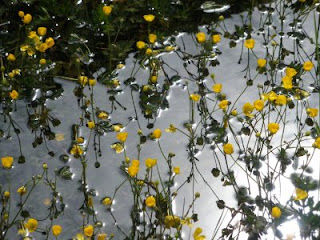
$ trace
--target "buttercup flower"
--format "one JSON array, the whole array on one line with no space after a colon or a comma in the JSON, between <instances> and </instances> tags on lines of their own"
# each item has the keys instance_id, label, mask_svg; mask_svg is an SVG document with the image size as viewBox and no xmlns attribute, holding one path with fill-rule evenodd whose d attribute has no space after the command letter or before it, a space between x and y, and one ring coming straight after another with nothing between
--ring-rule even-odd
<instances>
[{"instance_id":1,"label":"buttercup flower","mask_svg":"<svg viewBox=\"0 0 320 240\"><path fill-rule=\"evenodd\" d=\"M1 158L2 164L3 167L8 169L12 167L13 161L13 157L9 156L5 157L3 157Z\"/></svg>"},{"instance_id":2,"label":"buttercup flower","mask_svg":"<svg viewBox=\"0 0 320 240\"><path fill-rule=\"evenodd\" d=\"M276 100L275 103L277 105L285 105L287 102L287 97L284 95L278 95Z\"/></svg>"},{"instance_id":3,"label":"buttercup flower","mask_svg":"<svg viewBox=\"0 0 320 240\"><path fill-rule=\"evenodd\" d=\"M318 109L314 108L307 108L307 112L308 116L312 117L316 117L318 114Z\"/></svg>"},{"instance_id":4,"label":"buttercup flower","mask_svg":"<svg viewBox=\"0 0 320 240\"><path fill-rule=\"evenodd\" d=\"M97 240L106 240L107 236L107 234L105 233L100 233L99 235L98 233Z\"/></svg>"},{"instance_id":5,"label":"buttercup flower","mask_svg":"<svg viewBox=\"0 0 320 240\"><path fill-rule=\"evenodd\" d=\"M313 144L313 146L319 149L320 149L320 137L318 137Z\"/></svg>"},{"instance_id":6,"label":"buttercup flower","mask_svg":"<svg viewBox=\"0 0 320 240\"><path fill-rule=\"evenodd\" d=\"M15 90L12 90L9 94L12 100L13 99L14 100L18 98L19 97L19 93Z\"/></svg>"},{"instance_id":7,"label":"buttercup flower","mask_svg":"<svg viewBox=\"0 0 320 240\"><path fill-rule=\"evenodd\" d=\"M5 191L3 195L4 195L5 198L9 198L10 196L10 192L9 191Z\"/></svg>"},{"instance_id":8,"label":"buttercup flower","mask_svg":"<svg viewBox=\"0 0 320 240\"><path fill-rule=\"evenodd\" d=\"M273 218L280 218L282 214L282 212L280 208L276 206L272 208L271 215Z\"/></svg>"},{"instance_id":9,"label":"buttercup flower","mask_svg":"<svg viewBox=\"0 0 320 240\"><path fill-rule=\"evenodd\" d=\"M227 144L223 145L223 150L225 154L229 155L233 153L234 152L233 145L230 143L225 143Z\"/></svg>"},{"instance_id":10,"label":"buttercup flower","mask_svg":"<svg viewBox=\"0 0 320 240\"><path fill-rule=\"evenodd\" d=\"M267 62L266 59L258 59L257 61L258 67L263 68L261 67L265 67Z\"/></svg>"},{"instance_id":11,"label":"buttercup flower","mask_svg":"<svg viewBox=\"0 0 320 240\"><path fill-rule=\"evenodd\" d=\"M72 149L70 150L70 154L75 155L73 156L78 157L80 156L84 153L83 149L79 146L77 145L73 145Z\"/></svg>"},{"instance_id":12,"label":"buttercup flower","mask_svg":"<svg viewBox=\"0 0 320 240\"><path fill-rule=\"evenodd\" d=\"M148 196L145 201L146 206L150 207L151 208L155 207L156 205L156 199L152 196Z\"/></svg>"},{"instance_id":13,"label":"buttercup flower","mask_svg":"<svg viewBox=\"0 0 320 240\"><path fill-rule=\"evenodd\" d=\"M8 53L7 60L12 62L16 60L16 59L15 55L10 53L9 55Z\"/></svg>"},{"instance_id":14,"label":"buttercup flower","mask_svg":"<svg viewBox=\"0 0 320 240\"><path fill-rule=\"evenodd\" d=\"M145 15L143 16L146 21L148 22L152 22L155 18L155 16L151 14L147 14L149 15Z\"/></svg>"},{"instance_id":15,"label":"buttercup flower","mask_svg":"<svg viewBox=\"0 0 320 240\"><path fill-rule=\"evenodd\" d=\"M37 220L33 218L29 218L27 222L26 224L25 222L25 228L27 228L29 232L33 232L37 229L38 223L38 221Z\"/></svg>"},{"instance_id":16,"label":"buttercup flower","mask_svg":"<svg viewBox=\"0 0 320 240\"><path fill-rule=\"evenodd\" d=\"M146 44L146 43L142 41L138 41L136 44L136 45L138 49L141 49L145 48Z\"/></svg>"},{"instance_id":17,"label":"buttercup flower","mask_svg":"<svg viewBox=\"0 0 320 240\"><path fill-rule=\"evenodd\" d=\"M222 90L222 84L215 84L215 86L214 84L212 88L213 92L218 93L220 93Z\"/></svg>"},{"instance_id":18,"label":"buttercup flower","mask_svg":"<svg viewBox=\"0 0 320 240\"><path fill-rule=\"evenodd\" d=\"M196 94L191 94L190 97L191 100L195 102L199 101L200 99L200 95Z\"/></svg>"},{"instance_id":19,"label":"buttercup flower","mask_svg":"<svg viewBox=\"0 0 320 240\"><path fill-rule=\"evenodd\" d=\"M27 188L24 186L20 186L22 187L18 188L17 193L18 193L22 196L23 195L27 192Z\"/></svg>"},{"instance_id":20,"label":"buttercup flower","mask_svg":"<svg viewBox=\"0 0 320 240\"><path fill-rule=\"evenodd\" d=\"M268 100L272 102L276 100L278 96L275 92L271 91L270 91L268 95Z\"/></svg>"},{"instance_id":21,"label":"buttercup flower","mask_svg":"<svg viewBox=\"0 0 320 240\"><path fill-rule=\"evenodd\" d=\"M52 228L52 232L55 237L59 236L60 235L62 231L62 227L59 225L53 225Z\"/></svg>"},{"instance_id":22,"label":"buttercup flower","mask_svg":"<svg viewBox=\"0 0 320 240\"><path fill-rule=\"evenodd\" d=\"M23 11L19 11L18 14L19 17L23 18L25 14L24 13Z\"/></svg>"},{"instance_id":23,"label":"buttercup flower","mask_svg":"<svg viewBox=\"0 0 320 240\"><path fill-rule=\"evenodd\" d=\"M83 229L85 236L90 237L93 235L94 231L94 227L91 225L86 225L88 226L84 227L84 231Z\"/></svg>"},{"instance_id":24,"label":"buttercup flower","mask_svg":"<svg viewBox=\"0 0 320 240\"><path fill-rule=\"evenodd\" d=\"M221 40L221 36L218 34L216 34L212 36L212 42L215 44L219 43Z\"/></svg>"},{"instance_id":25,"label":"buttercup flower","mask_svg":"<svg viewBox=\"0 0 320 240\"><path fill-rule=\"evenodd\" d=\"M159 139L161 137L162 133L160 129L155 129L152 134L152 137L155 139Z\"/></svg>"},{"instance_id":26,"label":"buttercup flower","mask_svg":"<svg viewBox=\"0 0 320 240\"><path fill-rule=\"evenodd\" d=\"M90 86L94 86L96 84L96 80L94 79L89 79L89 84Z\"/></svg>"},{"instance_id":27,"label":"buttercup flower","mask_svg":"<svg viewBox=\"0 0 320 240\"><path fill-rule=\"evenodd\" d=\"M287 75L283 77L282 80L283 87L287 90L291 90L293 86L292 83L292 78L287 76Z\"/></svg>"},{"instance_id":28,"label":"buttercup flower","mask_svg":"<svg viewBox=\"0 0 320 240\"><path fill-rule=\"evenodd\" d=\"M206 41L206 37L205 33L201 32L200 32L196 34L196 38L198 43L204 43Z\"/></svg>"},{"instance_id":29,"label":"buttercup flower","mask_svg":"<svg viewBox=\"0 0 320 240\"><path fill-rule=\"evenodd\" d=\"M264 101L262 100L258 100L254 101L254 108L258 111L262 111L264 107Z\"/></svg>"},{"instance_id":30,"label":"buttercup flower","mask_svg":"<svg viewBox=\"0 0 320 240\"><path fill-rule=\"evenodd\" d=\"M294 197L294 200L298 200L297 201L306 199L308 197L308 193L305 191L299 188L296 188L295 193L296 191L296 197Z\"/></svg>"},{"instance_id":31,"label":"buttercup flower","mask_svg":"<svg viewBox=\"0 0 320 240\"><path fill-rule=\"evenodd\" d=\"M112 6L104 6L103 9L103 13L108 16L111 14L112 10Z\"/></svg>"},{"instance_id":32,"label":"buttercup flower","mask_svg":"<svg viewBox=\"0 0 320 240\"><path fill-rule=\"evenodd\" d=\"M45 27L38 27L37 31L38 35L42 36L46 35L47 31L47 28Z\"/></svg>"},{"instance_id":33,"label":"buttercup flower","mask_svg":"<svg viewBox=\"0 0 320 240\"><path fill-rule=\"evenodd\" d=\"M167 215L165 218L164 223L167 229L168 228L173 227L173 228L177 228L180 224L180 218L177 216Z\"/></svg>"},{"instance_id":34,"label":"buttercup flower","mask_svg":"<svg viewBox=\"0 0 320 240\"><path fill-rule=\"evenodd\" d=\"M147 168L151 168L157 164L157 159L146 158L148 159L145 160L145 164Z\"/></svg>"},{"instance_id":35,"label":"buttercup flower","mask_svg":"<svg viewBox=\"0 0 320 240\"><path fill-rule=\"evenodd\" d=\"M88 124L88 128L92 129L95 128L95 123L92 121L90 121L86 124Z\"/></svg>"},{"instance_id":36,"label":"buttercup flower","mask_svg":"<svg viewBox=\"0 0 320 240\"><path fill-rule=\"evenodd\" d=\"M46 64L46 59L40 59L39 64L44 65Z\"/></svg>"},{"instance_id":37,"label":"buttercup flower","mask_svg":"<svg viewBox=\"0 0 320 240\"><path fill-rule=\"evenodd\" d=\"M104 204L102 205L109 206L113 203L112 202L111 198L107 197L105 198L104 198L102 202Z\"/></svg>"},{"instance_id":38,"label":"buttercup flower","mask_svg":"<svg viewBox=\"0 0 320 240\"><path fill-rule=\"evenodd\" d=\"M227 100L222 100L221 102L220 100L219 106L218 104L219 108L220 108L225 111L227 108L229 104L229 101Z\"/></svg>"},{"instance_id":39,"label":"buttercup flower","mask_svg":"<svg viewBox=\"0 0 320 240\"><path fill-rule=\"evenodd\" d=\"M147 48L145 52L147 54L145 55L151 56L153 52L152 49L148 48Z\"/></svg>"},{"instance_id":40,"label":"buttercup flower","mask_svg":"<svg viewBox=\"0 0 320 240\"><path fill-rule=\"evenodd\" d=\"M24 15L22 20L24 24L29 24L32 20L32 15L28 13L29 14Z\"/></svg>"},{"instance_id":41,"label":"buttercup flower","mask_svg":"<svg viewBox=\"0 0 320 240\"><path fill-rule=\"evenodd\" d=\"M297 74L297 72L294 68L288 67L286 69L286 74L287 76L292 78L293 77Z\"/></svg>"},{"instance_id":42,"label":"buttercup flower","mask_svg":"<svg viewBox=\"0 0 320 240\"><path fill-rule=\"evenodd\" d=\"M247 39L246 41L245 39L245 44L244 44L246 48L251 49L253 49L255 45L255 40L253 39Z\"/></svg>"},{"instance_id":43,"label":"buttercup flower","mask_svg":"<svg viewBox=\"0 0 320 240\"><path fill-rule=\"evenodd\" d=\"M308 61L303 64L303 69L306 71L311 71L314 65L313 64L311 61Z\"/></svg>"},{"instance_id":44,"label":"buttercup flower","mask_svg":"<svg viewBox=\"0 0 320 240\"><path fill-rule=\"evenodd\" d=\"M246 116L251 117L253 117L253 115L251 114L255 107L250 103L248 102L244 104L243 107L243 112Z\"/></svg>"},{"instance_id":45,"label":"buttercup flower","mask_svg":"<svg viewBox=\"0 0 320 240\"><path fill-rule=\"evenodd\" d=\"M157 39L157 35L150 33L148 37L149 41L151 44L155 43L155 42Z\"/></svg>"},{"instance_id":46,"label":"buttercup flower","mask_svg":"<svg viewBox=\"0 0 320 240\"><path fill-rule=\"evenodd\" d=\"M117 139L122 142L125 142L127 138L128 134L127 132L121 132L117 134Z\"/></svg>"},{"instance_id":47,"label":"buttercup flower","mask_svg":"<svg viewBox=\"0 0 320 240\"><path fill-rule=\"evenodd\" d=\"M268 126L268 130L269 130L271 134L273 134L277 133L277 132L279 129L279 124L275 123L269 123Z\"/></svg>"},{"instance_id":48,"label":"buttercup flower","mask_svg":"<svg viewBox=\"0 0 320 240\"><path fill-rule=\"evenodd\" d=\"M138 173L139 171L139 167L137 166L131 165L128 169L128 173L131 177L135 177Z\"/></svg>"},{"instance_id":49,"label":"buttercup flower","mask_svg":"<svg viewBox=\"0 0 320 240\"><path fill-rule=\"evenodd\" d=\"M206 240L206 239L205 235L201 235L202 231L203 232L202 228L198 227L197 227L193 234L193 236L194 240Z\"/></svg>"},{"instance_id":50,"label":"buttercup flower","mask_svg":"<svg viewBox=\"0 0 320 240\"><path fill-rule=\"evenodd\" d=\"M111 147L113 149L117 152L115 153L121 153L122 152L124 148L122 143L114 143L116 144L112 144Z\"/></svg>"},{"instance_id":51,"label":"buttercup flower","mask_svg":"<svg viewBox=\"0 0 320 240\"><path fill-rule=\"evenodd\" d=\"M173 166L173 171L176 175L180 174L180 167L178 166L174 167Z\"/></svg>"}]
</instances>

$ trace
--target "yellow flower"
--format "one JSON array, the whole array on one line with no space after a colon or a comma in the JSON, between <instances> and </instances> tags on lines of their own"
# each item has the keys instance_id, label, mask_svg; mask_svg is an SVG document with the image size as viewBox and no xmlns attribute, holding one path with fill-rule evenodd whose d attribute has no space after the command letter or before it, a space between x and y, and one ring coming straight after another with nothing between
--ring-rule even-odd
<instances>
[{"instance_id":1,"label":"yellow flower","mask_svg":"<svg viewBox=\"0 0 320 240\"><path fill-rule=\"evenodd\" d=\"M76 236L77 237L72 239L74 240L85 240L85 239L82 233L78 233Z\"/></svg>"},{"instance_id":2,"label":"yellow flower","mask_svg":"<svg viewBox=\"0 0 320 240\"><path fill-rule=\"evenodd\" d=\"M117 139L122 142L125 142L127 138L128 134L127 132L121 132L117 134Z\"/></svg>"},{"instance_id":3,"label":"yellow flower","mask_svg":"<svg viewBox=\"0 0 320 240\"><path fill-rule=\"evenodd\" d=\"M46 35L47 31L47 28L45 27L38 27L37 31L38 35L42 36Z\"/></svg>"},{"instance_id":4,"label":"yellow flower","mask_svg":"<svg viewBox=\"0 0 320 240\"><path fill-rule=\"evenodd\" d=\"M10 97L14 100L17 99L19 97L19 93L15 90L13 90L9 93Z\"/></svg>"},{"instance_id":5,"label":"yellow flower","mask_svg":"<svg viewBox=\"0 0 320 240\"><path fill-rule=\"evenodd\" d=\"M306 71L310 71L313 67L313 63L310 61L308 61L303 64L303 69Z\"/></svg>"},{"instance_id":6,"label":"yellow flower","mask_svg":"<svg viewBox=\"0 0 320 240\"><path fill-rule=\"evenodd\" d=\"M76 140L77 143L79 144L83 144L84 142L84 138L82 137L78 137Z\"/></svg>"},{"instance_id":7,"label":"yellow flower","mask_svg":"<svg viewBox=\"0 0 320 240\"><path fill-rule=\"evenodd\" d=\"M271 216L274 218L280 218L282 213L281 209L278 207L276 206L272 208Z\"/></svg>"},{"instance_id":8,"label":"yellow flower","mask_svg":"<svg viewBox=\"0 0 320 240\"><path fill-rule=\"evenodd\" d=\"M212 40L213 44L216 44L220 42L221 40L221 36L218 34L216 34L212 36Z\"/></svg>"},{"instance_id":9,"label":"yellow flower","mask_svg":"<svg viewBox=\"0 0 320 240\"><path fill-rule=\"evenodd\" d=\"M140 161L138 160L132 160L131 165L135 167L139 167L140 165Z\"/></svg>"},{"instance_id":10,"label":"yellow flower","mask_svg":"<svg viewBox=\"0 0 320 240\"><path fill-rule=\"evenodd\" d=\"M105 198L104 198L102 202L104 204L102 205L109 206L113 203L112 202L111 198L107 197Z\"/></svg>"},{"instance_id":11,"label":"yellow flower","mask_svg":"<svg viewBox=\"0 0 320 240\"><path fill-rule=\"evenodd\" d=\"M7 60L10 61L15 61L16 59L15 55L10 53L7 57Z\"/></svg>"},{"instance_id":12,"label":"yellow flower","mask_svg":"<svg viewBox=\"0 0 320 240\"><path fill-rule=\"evenodd\" d=\"M62 227L59 225L53 225L52 228L52 232L55 237L59 236L60 235L62 231Z\"/></svg>"},{"instance_id":13,"label":"yellow flower","mask_svg":"<svg viewBox=\"0 0 320 240\"><path fill-rule=\"evenodd\" d=\"M142 49L145 48L146 44L144 41L138 41L136 44L136 45L138 49Z\"/></svg>"},{"instance_id":14,"label":"yellow flower","mask_svg":"<svg viewBox=\"0 0 320 240\"><path fill-rule=\"evenodd\" d=\"M192 228L192 221L190 217L186 217L188 218L182 219L180 220L181 224L186 225L191 228Z\"/></svg>"},{"instance_id":15,"label":"yellow flower","mask_svg":"<svg viewBox=\"0 0 320 240\"><path fill-rule=\"evenodd\" d=\"M318 114L318 109L314 108L307 108L307 112L308 116L312 117L316 117Z\"/></svg>"},{"instance_id":16,"label":"yellow flower","mask_svg":"<svg viewBox=\"0 0 320 240\"><path fill-rule=\"evenodd\" d=\"M36 47L37 50L41 52L45 52L48 48L48 45L46 43L42 43Z\"/></svg>"},{"instance_id":17,"label":"yellow flower","mask_svg":"<svg viewBox=\"0 0 320 240\"><path fill-rule=\"evenodd\" d=\"M174 167L173 166L173 171L176 175L180 174L180 167L178 166Z\"/></svg>"},{"instance_id":18,"label":"yellow flower","mask_svg":"<svg viewBox=\"0 0 320 240\"><path fill-rule=\"evenodd\" d=\"M77 157L82 155L84 152L81 147L77 145L73 145L72 149L70 150L70 154L71 154Z\"/></svg>"},{"instance_id":19,"label":"yellow flower","mask_svg":"<svg viewBox=\"0 0 320 240\"><path fill-rule=\"evenodd\" d=\"M213 92L218 93L220 93L222 90L222 84L215 84L215 86L214 84L212 88Z\"/></svg>"},{"instance_id":20,"label":"yellow flower","mask_svg":"<svg viewBox=\"0 0 320 240\"><path fill-rule=\"evenodd\" d=\"M229 155L233 153L234 152L233 145L230 143L225 143L227 144L223 145L223 150L225 154Z\"/></svg>"},{"instance_id":21,"label":"yellow flower","mask_svg":"<svg viewBox=\"0 0 320 240\"><path fill-rule=\"evenodd\" d=\"M320 137L318 137L315 141L313 145L315 147L319 149L320 149Z\"/></svg>"},{"instance_id":22,"label":"yellow flower","mask_svg":"<svg viewBox=\"0 0 320 240\"><path fill-rule=\"evenodd\" d=\"M292 83L292 78L286 75L286 76L283 77L282 80L283 87L287 90L291 90L293 86Z\"/></svg>"},{"instance_id":23,"label":"yellow flower","mask_svg":"<svg viewBox=\"0 0 320 240\"><path fill-rule=\"evenodd\" d=\"M25 222L25 228L27 228L29 232L33 232L37 229L38 223L38 221L37 220L33 218L29 218L27 222L26 224Z\"/></svg>"},{"instance_id":24,"label":"yellow flower","mask_svg":"<svg viewBox=\"0 0 320 240\"><path fill-rule=\"evenodd\" d=\"M264 107L264 101L262 100L258 100L254 101L254 108L258 111L262 111Z\"/></svg>"},{"instance_id":25,"label":"yellow flower","mask_svg":"<svg viewBox=\"0 0 320 240\"><path fill-rule=\"evenodd\" d=\"M4 197L7 198L11 197L10 196L10 192L9 191L5 191L4 193Z\"/></svg>"},{"instance_id":26,"label":"yellow flower","mask_svg":"<svg viewBox=\"0 0 320 240\"><path fill-rule=\"evenodd\" d=\"M147 168L151 168L157 164L157 159L146 158L148 159L145 160L145 164Z\"/></svg>"},{"instance_id":27,"label":"yellow flower","mask_svg":"<svg viewBox=\"0 0 320 240\"><path fill-rule=\"evenodd\" d=\"M20 186L22 187L18 188L17 193L18 193L22 196L23 195L27 192L27 188L24 186Z\"/></svg>"},{"instance_id":28,"label":"yellow flower","mask_svg":"<svg viewBox=\"0 0 320 240\"><path fill-rule=\"evenodd\" d=\"M96 84L96 80L94 79L89 79L89 84L90 86L94 86Z\"/></svg>"},{"instance_id":29,"label":"yellow flower","mask_svg":"<svg viewBox=\"0 0 320 240\"><path fill-rule=\"evenodd\" d=\"M172 227L175 228L179 227L180 223L180 218L177 216L167 215L164 220L165 227L168 228Z\"/></svg>"},{"instance_id":30,"label":"yellow flower","mask_svg":"<svg viewBox=\"0 0 320 240\"><path fill-rule=\"evenodd\" d=\"M32 20L32 15L28 13L29 14L24 15L22 21L23 19L23 23L25 24L29 24Z\"/></svg>"},{"instance_id":31,"label":"yellow flower","mask_svg":"<svg viewBox=\"0 0 320 240\"><path fill-rule=\"evenodd\" d=\"M200 95L196 94L191 94L190 97L191 100L195 102L199 101L200 99Z\"/></svg>"},{"instance_id":32,"label":"yellow flower","mask_svg":"<svg viewBox=\"0 0 320 240\"><path fill-rule=\"evenodd\" d=\"M294 197L294 200L303 200L307 198L308 197L308 193L305 191L299 188L296 188L295 193L296 191L296 197Z\"/></svg>"},{"instance_id":33,"label":"yellow flower","mask_svg":"<svg viewBox=\"0 0 320 240\"><path fill-rule=\"evenodd\" d=\"M46 59L40 59L39 63L42 65L45 65L46 63Z\"/></svg>"},{"instance_id":34,"label":"yellow flower","mask_svg":"<svg viewBox=\"0 0 320 240\"><path fill-rule=\"evenodd\" d=\"M171 52L169 51L173 51L177 48L174 46L166 46L165 49L166 51Z\"/></svg>"},{"instance_id":35,"label":"yellow flower","mask_svg":"<svg viewBox=\"0 0 320 240\"><path fill-rule=\"evenodd\" d=\"M268 126L268 130L269 130L271 134L273 134L277 133L277 132L279 129L279 124L275 123L269 123Z\"/></svg>"},{"instance_id":36,"label":"yellow flower","mask_svg":"<svg viewBox=\"0 0 320 240\"><path fill-rule=\"evenodd\" d=\"M107 119L109 115L108 114L107 112L101 111L100 113L99 111L98 118L103 119Z\"/></svg>"},{"instance_id":37,"label":"yellow flower","mask_svg":"<svg viewBox=\"0 0 320 240\"><path fill-rule=\"evenodd\" d=\"M232 110L231 113L232 116L237 116L238 114L237 110Z\"/></svg>"},{"instance_id":38,"label":"yellow flower","mask_svg":"<svg viewBox=\"0 0 320 240\"><path fill-rule=\"evenodd\" d=\"M287 103L287 99L285 95L278 95L276 100L275 103L277 105L285 105Z\"/></svg>"},{"instance_id":39,"label":"yellow flower","mask_svg":"<svg viewBox=\"0 0 320 240\"><path fill-rule=\"evenodd\" d=\"M90 121L86 124L89 126L87 127L91 129L95 128L95 123L92 121Z\"/></svg>"},{"instance_id":40,"label":"yellow flower","mask_svg":"<svg viewBox=\"0 0 320 240\"><path fill-rule=\"evenodd\" d=\"M50 37L46 39L45 42L45 43L48 47L49 48L50 48L55 45L55 42L53 38L51 37Z\"/></svg>"},{"instance_id":41,"label":"yellow flower","mask_svg":"<svg viewBox=\"0 0 320 240\"><path fill-rule=\"evenodd\" d=\"M152 137L155 139L159 139L161 137L162 133L163 132L159 129L155 129L152 134Z\"/></svg>"},{"instance_id":42,"label":"yellow flower","mask_svg":"<svg viewBox=\"0 0 320 240\"><path fill-rule=\"evenodd\" d=\"M18 14L19 17L23 18L25 14L24 13L23 11L19 11Z\"/></svg>"},{"instance_id":43,"label":"yellow flower","mask_svg":"<svg viewBox=\"0 0 320 240\"><path fill-rule=\"evenodd\" d=\"M263 68L261 67L265 67L267 62L266 59L258 59L257 61L258 67Z\"/></svg>"},{"instance_id":44,"label":"yellow flower","mask_svg":"<svg viewBox=\"0 0 320 240\"><path fill-rule=\"evenodd\" d=\"M170 127L165 130L167 132L171 132L172 133L176 132L177 129L176 128L173 124L171 124L168 126Z\"/></svg>"},{"instance_id":45,"label":"yellow flower","mask_svg":"<svg viewBox=\"0 0 320 240\"><path fill-rule=\"evenodd\" d=\"M227 100L222 100L221 102L220 100L219 107L220 108L225 111L227 108L229 104L229 101Z\"/></svg>"},{"instance_id":46,"label":"yellow flower","mask_svg":"<svg viewBox=\"0 0 320 240\"><path fill-rule=\"evenodd\" d=\"M5 157L3 157L1 158L2 164L4 168L8 168L8 169L12 167L13 161L13 157L9 156Z\"/></svg>"},{"instance_id":47,"label":"yellow flower","mask_svg":"<svg viewBox=\"0 0 320 240\"><path fill-rule=\"evenodd\" d=\"M202 228L198 227L197 227L193 234L193 236L194 240L206 240L206 239L205 235L201 235L202 231L203 232Z\"/></svg>"},{"instance_id":48,"label":"yellow flower","mask_svg":"<svg viewBox=\"0 0 320 240\"><path fill-rule=\"evenodd\" d=\"M288 67L286 69L286 74L287 76L292 78L293 77L297 74L297 72L294 68Z\"/></svg>"},{"instance_id":49,"label":"yellow flower","mask_svg":"<svg viewBox=\"0 0 320 240\"><path fill-rule=\"evenodd\" d=\"M157 83L157 77L158 79L157 75L152 75L150 80L151 80L152 83Z\"/></svg>"},{"instance_id":50,"label":"yellow flower","mask_svg":"<svg viewBox=\"0 0 320 240\"><path fill-rule=\"evenodd\" d=\"M253 39L247 39L246 41L245 39L245 44L244 44L246 48L251 49L253 49L255 45L255 40Z\"/></svg>"},{"instance_id":51,"label":"yellow flower","mask_svg":"<svg viewBox=\"0 0 320 240\"><path fill-rule=\"evenodd\" d=\"M94 231L94 227L91 225L86 225L88 226L84 227L84 232L85 236L90 237L93 235Z\"/></svg>"},{"instance_id":52,"label":"yellow flower","mask_svg":"<svg viewBox=\"0 0 320 240\"><path fill-rule=\"evenodd\" d=\"M145 52L147 54L145 55L151 56L153 52L152 49L148 48L147 48Z\"/></svg>"},{"instance_id":53,"label":"yellow flower","mask_svg":"<svg viewBox=\"0 0 320 240\"><path fill-rule=\"evenodd\" d=\"M112 144L111 147L113 149L117 152L115 153L121 153L122 152L124 148L122 143L114 143L116 144Z\"/></svg>"},{"instance_id":54,"label":"yellow flower","mask_svg":"<svg viewBox=\"0 0 320 240\"><path fill-rule=\"evenodd\" d=\"M271 101L271 102L276 100L278 96L275 92L271 91L270 91L268 95L268 100Z\"/></svg>"},{"instance_id":55,"label":"yellow flower","mask_svg":"<svg viewBox=\"0 0 320 240\"><path fill-rule=\"evenodd\" d=\"M103 13L108 16L111 14L112 10L112 6L104 6L103 9Z\"/></svg>"},{"instance_id":56,"label":"yellow flower","mask_svg":"<svg viewBox=\"0 0 320 240\"><path fill-rule=\"evenodd\" d=\"M100 233L99 235L98 233L97 240L106 240L107 234L105 233Z\"/></svg>"},{"instance_id":57,"label":"yellow flower","mask_svg":"<svg viewBox=\"0 0 320 240\"><path fill-rule=\"evenodd\" d=\"M151 14L147 14L149 15L145 15L143 16L146 21L148 22L152 22L155 18L155 16Z\"/></svg>"},{"instance_id":58,"label":"yellow flower","mask_svg":"<svg viewBox=\"0 0 320 240\"><path fill-rule=\"evenodd\" d=\"M145 201L146 206L150 207L151 208L155 207L156 205L156 199L152 196L148 196Z\"/></svg>"},{"instance_id":59,"label":"yellow flower","mask_svg":"<svg viewBox=\"0 0 320 240\"><path fill-rule=\"evenodd\" d=\"M78 79L78 83L79 81L80 85L85 86L87 84L88 80L89 79L85 76L79 76Z\"/></svg>"},{"instance_id":60,"label":"yellow flower","mask_svg":"<svg viewBox=\"0 0 320 240\"><path fill-rule=\"evenodd\" d=\"M150 33L148 37L149 41L151 44L155 43L155 42L157 39L157 35Z\"/></svg>"},{"instance_id":61,"label":"yellow flower","mask_svg":"<svg viewBox=\"0 0 320 240\"><path fill-rule=\"evenodd\" d=\"M198 43L204 43L206 41L206 37L205 33L201 32L200 32L196 34L196 38Z\"/></svg>"},{"instance_id":62,"label":"yellow flower","mask_svg":"<svg viewBox=\"0 0 320 240\"><path fill-rule=\"evenodd\" d=\"M134 166L133 165L128 168L128 173L131 177L135 177L138 173L139 172L139 168L140 167Z\"/></svg>"},{"instance_id":63,"label":"yellow flower","mask_svg":"<svg viewBox=\"0 0 320 240\"><path fill-rule=\"evenodd\" d=\"M253 115L251 114L255 107L250 103L248 102L244 104L243 107L243 112L246 116L251 117L253 117Z\"/></svg>"},{"instance_id":64,"label":"yellow flower","mask_svg":"<svg viewBox=\"0 0 320 240\"><path fill-rule=\"evenodd\" d=\"M120 132L123 127L121 124L115 124L117 125L113 125L112 128L115 132Z\"/></svg>"}]
</instances>

